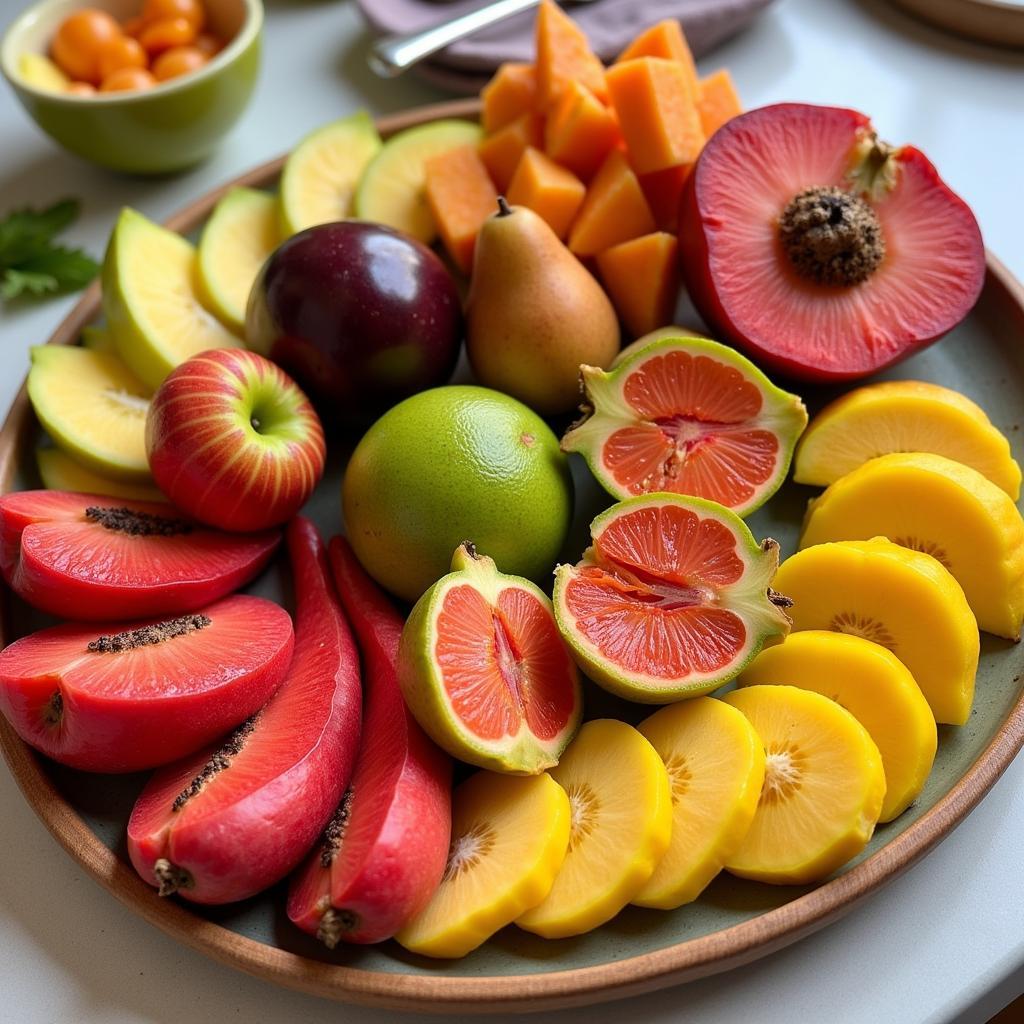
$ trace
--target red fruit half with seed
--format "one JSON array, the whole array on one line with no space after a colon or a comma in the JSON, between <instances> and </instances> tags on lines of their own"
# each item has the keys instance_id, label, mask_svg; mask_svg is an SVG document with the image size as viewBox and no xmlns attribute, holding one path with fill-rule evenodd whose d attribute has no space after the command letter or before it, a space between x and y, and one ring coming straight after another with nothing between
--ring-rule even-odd
<instances>
[{"instance_id":1,"label":"red fruit half with seed","mask_svg":"<svg viewBox=\"0 0 1024 1024\"><path fill-rule=\"evenodd\" d=\"M253 534L228 534L200 526L169 504L149 503L59 491L29 490L0 496L0 570L13 591L34 607L64 618L85 621L105 621L192 612L241 587L261 571L281 540L277 529Z\"/></svg>"},{"instance_id":2,"label":"red fruit half with seed","mask_svg":"<svg viewBox=\"0 0 1024 1024\"><path fill-rule=\"evenodd\" d=\"M985 273L985 255L979 227L969 207L947 187L925 155L912 146L894 147L879 141L868 117L853 110L802 104L780 104L750 111L731 120L708 141L685 188L679 236L685 281L695 305L719 338L738 344L770 366L806 380L840 380L861 377L901 359L942 336L964 318L979 296Z\"/></svg>"},{"instance_id":3,"label":"red fruit half with seed","mask_svg":"<svg viewBox=\"0 0 1024 1024\"><path fill-rule=\"evenodd\" d=\"M513 774L536 774L554 765L578 728L582 712L581 688L575 666L559 634L549 599L538 587L523 578L500 573L492 559L477 553L472 543L463 542L452 557L452 571L431 587L416 603L403 631L399 651L398 675L404 698L421 726L443 749L469 764Z\"/></svg>"},{"instance_id":4,"label":"red fruit half with seed","mask_svg":"<svg viewBox=\"0 0 1024 1024\"><path fill-rule=\"evenodd\" d=\"M359 741L361 702L358 652L329 575L323 542L311 522L299 517L288 526L287 539L297 601L295 655L284 681L271 700L224 743L157 772L145 787L134 808L128 824L128 851L140 876L166 895L176 891L194 903L219 904L246 898L276 882L294 868L321 833L349 783Z\"/></svg>"},{"instance_id":5,"label":"red fruit half with seed","mask_svg":"<svg viewBox=\"0 0 1024 1024\"><path fill-rule=\"evenodd\" d=\"M338 590L361 649L365 676L365 710L360 751L351 785L323 837L291 883L287 907L290 920L332 948L339 942L374 943L391 937L423 908L440 882L446 862L451 828L451 760L424 735L405 705L397 679L397 655L404 621L360 566L346 540L339 537L330 542L329 556Z\"/></svg>"},{"instance_id":6,"label":"red fruit half with seed","mask_svg":"<svg viewBox=\"0 0 1024 1024\"><path fill-rule=\"evenodd\" d=\"M585 396L583 418L568 431L561 443L562 450L581 453L604 488L617 499L655 492L686 494L717 501L744 517L772 496L785 479L796 442L807 423L807 412L799 397L775 387L757 367L733 349L704 338L663 334L659 339L633 352L610 371L590 366L580 367Z\"/></svg>"},{"instance_id":7,"label":"red fruit half with seed","mask_svg":"<svg viewBox=\"0 0 1024 1024\"><path fill-rule=\"evenodd\" d=\"M176 618L109 625L103 636L95 625L69 624L42 630L14 642L0 653L0 709L23 740L59 762L91 772L131 772L162 765L193 752L246 719L266 703L284 678L294 649L291 617L280 607L261 598L241 595L225 598L196 613Z\"/></svg>"}]
</instances>

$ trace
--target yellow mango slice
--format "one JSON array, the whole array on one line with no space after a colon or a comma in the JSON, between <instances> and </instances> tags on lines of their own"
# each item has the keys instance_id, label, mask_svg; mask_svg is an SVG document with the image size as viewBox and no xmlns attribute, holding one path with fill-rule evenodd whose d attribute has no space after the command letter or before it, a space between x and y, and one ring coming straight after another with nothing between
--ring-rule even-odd
<instances>
[{"instance_id":1,"label":"yellow mango slice","mask_svg":"<svg viewBox=\"0 0 1024 1024\"><path fill-rule=\"evenodd\" d=\"M1007 493L1015 502L1021 494L1021 469L1011 455L1008 439L992 424L983 409L959 392L931 383L918 381L885 381L857 388L829 404L814 418L800 441L794 460L794 480L799 483L827 486L873 457L896 452L931 452L971 466Z\"/></svg>"},{"instance_id":2,"label":"yellow mango slice","mask_svg":"<svg viewBox=\"0 0 1024 1024\"><path fill-rule=\"evenodd\" d=\"M765 780L753 822L738 850L726 862L726 869L739 876L775 884L807 884L824 878L862 850L873 834L885 795L885 779L880 752L863 726L845 709L819 693L783 685L763 685L738 689L724 699L748 718L764 745L766 757Z\"/></svg>"},{"instance_id":3,"label":"yellow mango slice","mask_svg":"<svg viewBox=\"0 0 1024 1024\"><path fill-rule=\"evenodd\" d=\"M550 939L587 932L615 916L634 897L651 876L669 845L672 825L671 792L667 770L654 747L636 729L618 720L600 719L585 723L551 774L567 793L572 813L568 854L545 900L516 919L517 926Z\"/></svg>"},{"instance_id":4,"label":"yellow mango slice","mask_svg":"<svg viewBox=\"0 0 1024 1024\"><path fill-rule=\"evenodd\" d=\"M857 636L828 631L811 630L792 634L781 644L762 651L739 677L738 685L782 684L822 693L853 714L869 733L881 755L886 782L886 792L879 819L886 823L901 814L918 796L931 770L937 747L937 729L928 704L909 670L888 649Z\"/></svg>"},{"instance_id":5,"label":"yellow mango slice","mask_svg":"<svg viewBox=\"0 0 1024 1024\"><path fill-rule=\"evenodd\" d=\"M699 697L660 709L638 725L638 731L650 741L668 769L672 798L672 833L669 847L653 874L633 899L633 904L670 910L696 899L739 847L753 819L764 779L765 757L760 739L743 714L722 701L707 697Z\"/></svg>"},{"instance_id":6,"label":"yellow mango slice","mask_svg":"<svg viewBox=\"0 0 1024 1024\"><path fill-rule=\"evenodd\" d=\"M800 544L802 548L829 541L854 540L883 536L902 546L926 552L942 563L961 585L980 629L1008 639L1019 640L1024 610L1024 519L1008 495L976 470L942 456L925 453L894 453L873 459L838 480L808 506Z\"/></svg>"},{"instance_id":7,"label":"yellow mango slice","mask_svg":"<svg viewBox=\"0 0 1024 1024\"><path fill-rule=\"evenodd\" d=\"M771 586L792 599L793 632L820 629L861 636L890 650L910 671L929 704L937 722L961 725L969 718L979 654L978 626L960 585L942 564L927 554L898 546L883 538L823 544L804 549L782 563Z\"/></svg>"},{"instance_id":8,"label":"yellow mango slice","mask_svg":"<svg viewBox=\"0 0 1024 1024\"><path fill-rule=\"evenodd\" d=\"M564 790L548 775L512 776L480 771L457 787L453 796L452 838L447 866L440 886L426 907L395 936L399 943L412 952L439 958L454 958L464 956L523 912L545 898L565 857L569 840L570 802Z\"/></svg>"}]
</instances>

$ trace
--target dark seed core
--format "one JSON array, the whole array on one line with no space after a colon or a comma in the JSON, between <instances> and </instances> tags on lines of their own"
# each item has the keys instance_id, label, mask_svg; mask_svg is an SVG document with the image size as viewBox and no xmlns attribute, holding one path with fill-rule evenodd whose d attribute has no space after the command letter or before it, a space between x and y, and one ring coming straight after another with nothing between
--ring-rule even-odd
<instances>
[{"instance_id":1,"label":"dark seed core","mask_svg":"<svg viewBox=\"0 0 1024 1024\"><path fill-rule=\"evenodd\" d=\"M60 724L63 713L63 699L61 691L57 690L52 696L48 704L44 713L44 723L49 726L56 726Z\"/></svg>"},{"instance_id":2,"label":"dark seed core","mask_svg":"<svg viewBox=\"0 0 1024 1024\"><path fill-rule=\"evenodd\" d=\"M344 796L341 803L330 820L323 833L321 855L321 866L327 868L331 866L344 838L350 816L353 791L350 786Z\"/></svg>"},{"instance_id":3,"label":"dark seed core","mask_svg":"<svg viewBox=\"0 0 1024 1024\"><path fill-rule=\"evenodd\" d=\"M123 507L119 508L110 508L91 506L86 508L85 515L87 519L100 525L106 529L135 536L171 536L190 533L194 526L183 520L160 516Z\"/></svg>"},{"instance_id":4,"label":"dark seed core","mask_svg":"<svg viewBox=\"0 0 1024 1024\"><path fill-rule=\"evenodd\" d=\"M204 614L193 614L111 635L102 635L95 640L88 643L87 648L90 652L103 653L119 653L145 646L153 645L182 636L212 625L212 620Z\"/></svg>"},{"instance_id":5,"label":"dark seed core","mask_svg":"<svg viewBox=\"0 0 1024 1024\"><path fill-rule=\"evenodd\" d=\"M233 757L237 756L242 750L248 737L254 729L259 716L258 712L236 729L219 750L213 754L200 771L177 797L172 806L172 812L176 812L186 805L188 800L199 793L205 784L217 774L230 766Z\"/></svg>"},{"instance_id":6,"label":"dark seed core","mask_svg":"<svg viewBox=\"0 0 1024 1024\"><path fill-rule=\"evenodd\" d=\"M880 222L871 206L860 197L836 187L822 187L805 189L796 195L785 208L779 220L779 228L783 247L792 265L802 276L819 284L837 286L852 286L866 281L880 265L886 253L885 241Z\"/></svg>"}]
</instances>

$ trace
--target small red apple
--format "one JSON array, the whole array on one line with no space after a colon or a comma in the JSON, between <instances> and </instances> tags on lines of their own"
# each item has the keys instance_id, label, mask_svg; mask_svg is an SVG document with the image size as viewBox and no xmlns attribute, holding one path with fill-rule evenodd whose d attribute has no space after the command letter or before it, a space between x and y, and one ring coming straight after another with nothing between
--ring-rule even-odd
<instances>
[{"instance_id":1,"label":"small red apple","mask_svg":"<svg viewBox=\"0 0 1024 1024\"><path fill-rule=\"evenodd\" d=\"M152 400L146 424L146 447L151 470L158 487L182 510L203 523L233 531L255 531L287 522L306 502L323 473L326 450L323 430L316 412L296 383L275 364L255 353L240 348L204 351L181 364L167 377Z\"/></svg>"}]
</instances>

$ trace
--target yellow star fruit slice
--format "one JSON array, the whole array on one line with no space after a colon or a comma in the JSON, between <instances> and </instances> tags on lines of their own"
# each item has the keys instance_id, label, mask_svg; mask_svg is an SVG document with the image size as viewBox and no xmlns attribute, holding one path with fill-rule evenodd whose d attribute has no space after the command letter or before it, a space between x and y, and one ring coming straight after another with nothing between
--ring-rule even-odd
<instances>
[{"instance_id":1,"label":"yellow star fruit slice","mask_svg":"<svg viewBox=\"0 0 1024 1024\"><path fill-rule=\"evenodd\" d=\"M986 414L978 405L960 393L933 383L918 381L885 381L857 388L826 406L812 421L797 447L794 464L794 480L799 483L827 486L873 457L896 452L928 452L941 455L974 468L1016 501L1020 497L1021 469L1012 457L1008 440L990 421Z\"/></svg>"},{"instance_id":2,"label":"yellow star fruit slice","mask_svg":"<svg viewBox=\"0 0 1024 1024\"><path fill-rule=\"evenodd\" d=\"M826 877L863 849L875 831L885 792L885 778L880 753L864 727L850 713L822 694L789 686L761 685L735 690L724 699L748 718L764 745L766 760L764 785L753 821L739 849L725 862L727 870L742 877L775 884L808 884Z\"/></svg>"},{"instance_id":3,"label":"yellow star fruit slice","mask_svg":"<svg viewBox=\"0 0 1024 1024\"><path fill-rule=\"evenodd\" d=\"M551 774L567 793L572 813L568 853L546 899L516 919L517 926L550 939L584 933L611 919L634 898L653 873L669 845L672 825L671 792L667 770L654 747L635 728L617 720L601 719L585 723Z\"/></svg>"},{"instance_id":4,"label":"yellow star fruit slice","mask_svg":"<svg viewBox=\"0 0 1024 1024\"><path fill-rule=\"evenodd\" d=\"M709 697L699 697L661 709L640 723L637 730L651 742L668 769L672 798L672 828L670 845L652 875L632 901L636 905L672 910L697 898L740 845L754 817L764 777L765 755L759 737L742 713L722 701Z\"/></svg>"},{"instance_id":5,"label":"yellow star fruit slice","mask_svg":"<svg viewBox=\"0 0 1024 1024\"><path fill-rule=\"evenodd\" d=\"M942 456L925 453L896 453L875 458L838 480L809 505L800 544L802 548L829 541L856 540L884 536L897 544L933 555L957 578L982 630L1013 640L1019 639L1024 611L1024 519L1008 495L975 470Z\"/></svg>"},{"instance_id":6,"label":"yellow star fruit slice","mask_svg":"<svg viewBox=\"0 0 1024 1024\"><path fill-rule=\"evenodd\" d=\"M863 637L888 649L909 669L925 697L937 722L961 725L969 718L980 649L977 624L961 587L945 567L932 556L894 544L882 537L869 540L820 544L798 552L781 565L772 586L792 599L793 630L829 630Z\"/></svg>"},{"instance_id":7,"label":"yellow star fruit slice","mask_svg":"<svg viewBox=\"0 0 1024 1024\"><path fill-rule=\"evenodd\" d=\"M399 943L412 952L439 958L463 957L526 910L545 898L565 857L569 840L570 806L566 793L549 775L513 776L480 771L457 787L453 796L452 836L447 866L441 883L428 905L395 936Z\"/></svg>"},{"instance_id":8,"label":"yellow star fruit slice","mask_svg":"<svg viewBox=\"0 0 1024 1024\"><path fill-rule=\"evenodd\" d=\"M930 772L936 752L937 729L928 704L909 670L886 648L857 636L827 631L813 630L791 634L783 644L764 650L739 677L738 685L785 684L823 694L850 712L867 729L881 756L887 785L879 821L889 822L903 812L918 796Z\"/></svg>"}]
</instances>

